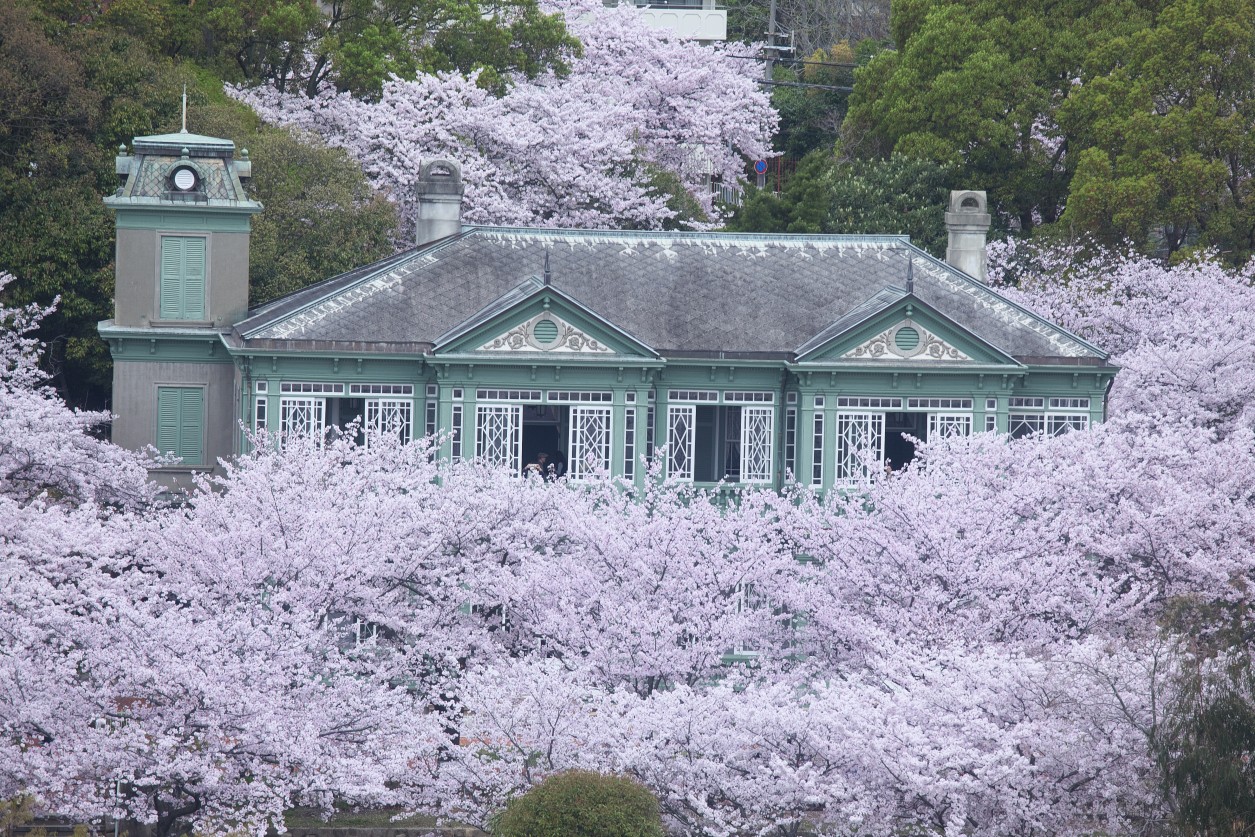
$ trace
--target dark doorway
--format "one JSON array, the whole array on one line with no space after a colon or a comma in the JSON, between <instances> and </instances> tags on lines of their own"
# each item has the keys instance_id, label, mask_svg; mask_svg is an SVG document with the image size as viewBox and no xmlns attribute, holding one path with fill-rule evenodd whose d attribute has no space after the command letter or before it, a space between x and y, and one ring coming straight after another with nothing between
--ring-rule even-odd
<instances>
[{"instance_id":1,"label":"dark doorway","mask_svg":"<svg viewBox=\"0 0 1255 837\"><path fill-rule=\"evenodd\" d=\"M568 408L537 405L525 405L523 409L522 457L524 468L538 461L538 455L543 452L548 455L548 464L552 465L554 474L558 476L565 472L565 455L564 432Z\"/></svg>"},{"instance_id":2,"label":"dark doorway","mask_svg":"<svg viewBox=\"0 0 1255 837\"><path fill-rule=\"evenodd\" d=\"M904 434L915 438L922 442L926 441L927 429L927 412L899 413L887 413L885 417L885 455L887 466L893 470L899 470L914 459L916 450L914 442L904 438Z\"/></svg>"}]
</instances>

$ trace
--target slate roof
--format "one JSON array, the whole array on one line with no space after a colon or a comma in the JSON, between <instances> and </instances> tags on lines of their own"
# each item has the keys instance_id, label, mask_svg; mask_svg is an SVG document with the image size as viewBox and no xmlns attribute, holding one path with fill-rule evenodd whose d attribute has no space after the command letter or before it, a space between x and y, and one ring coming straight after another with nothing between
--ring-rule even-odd
<instances>
[{"instance_id":1,"label":"slate roof","mask_svg":"<svg viewBox=\"0 0 1255 837\"><path fill-rule=\"evenodd\" d=\"M172 204L197 203L210 208L226 208L259 211L262 205L249 199L236 171L236 165L233 160L235 145L233 141L184 132L133 138L133 156L118 158L130 166L125 169L126 181L116 194L106 198L104 203L115 208L140 208ZM185 160L197 170L201 178L201 188L186 194L173 192L168 183L169 173L175 165Z\"/></svg>"},{"instance_id":2,"label":"slate roof","mask_svg":"<svg viewBox=\"0 0 1255 837\"><path fill-rule=\"evenodd\" d=\"M1026 363L1102 364L1107 355L1073 335L1015 305L981 283L914 247L905 236L829 236L568 230L468 227L461 234L410 250L299 291L251 312L236 328L236 342L260 348L352 344L374 352L404 346L423 351L478 312L497 309L502 299L543 270L546 250L550 255L552 285L665 356L792 357L819 335L835 336L834 326L863 320L867 304L878 306L903 293L908 259L913 258L915 296L994 346Z\"/></svg>"}]
</instances>

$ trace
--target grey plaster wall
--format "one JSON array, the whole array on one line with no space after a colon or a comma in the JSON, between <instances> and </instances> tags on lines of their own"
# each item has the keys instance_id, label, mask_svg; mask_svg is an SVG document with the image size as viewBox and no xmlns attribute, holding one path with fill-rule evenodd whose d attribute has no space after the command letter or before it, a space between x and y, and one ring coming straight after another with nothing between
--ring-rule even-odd
<instances>
[{"instance_id":1,"label":"grey plaster wall","mask_svg":"<svg viewBox=\"0 0 1255 837\"><path fill-rule=\"evenodd\" d=\"M195 469L184 467L153 472L160 482L171 484L169 478L195 470L215 470L217 459L234 455L237 398L235 366L229 363L146 362L116 362L114 366L112 411L116 417L112 425L112 441L130 450L140 450L156 441L156 392L159 385L203 385L205 389L205 457L203 467Z\"/></svg>"},{"instance_id":2,"label":"grey plaster wall","mask_svg":"<svg viewBox=\"0 0 1255 837\"><path fill-rule=\"evenodd\" d=\"M117 233L116 252L115 321L117 325L143 327L158 319L159 238L163 234L185 234L180 231L118 228ZM243 232L203 232L207 238L207 321L167 321L174 325L212 325L216 327L227 327L245 316L248 305L249 234Z\"/></svg>"}]
</instances>

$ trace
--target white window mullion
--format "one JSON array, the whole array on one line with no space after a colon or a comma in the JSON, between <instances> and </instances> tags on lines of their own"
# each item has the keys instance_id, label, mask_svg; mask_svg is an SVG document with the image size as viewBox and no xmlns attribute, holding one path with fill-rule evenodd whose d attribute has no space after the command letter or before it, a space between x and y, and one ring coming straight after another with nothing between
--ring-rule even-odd
<instances>
[{"instance_id":1,"label":"white window mullion","mask_svg":"<svg viewBox=\"0 0 1255 837\"><path fill-rule=\"evenodd\" d=\"M696 416L696 405L670 405L668 409L667 475L677 480L692 481L694 477L694 451Z\"/></svg>"},{"instance_id":2,"label":"white window mullion","mask_svg":"<svg viewBox=\"0 0 1255 837\"><path fill-rule=\"evenodd\" d=\"M480 405L476 406L475 438L476 442L475 456L490 466L506 468L516 474L522 473L522 405L501 404L497 405Z\"/></svg>"},{"instance_id":3,"label":"white window mullion","mask_svg":"<svg viewBox=\"0 0 1255 837\"><path fill-rule=\"evenodd\" d=\"M835 485L854 486L864 482L871 476L872 469L884 461L884 437L885 413L837 413L837 441Z\"/></svg>"},{"instance_id":4,"label":"white window mullion","mask_svg":"<svg viewBox=\"0 0 1255 837\"><path fill-rule=\"evenodd\" d=\"M972 416L968 413L928 413L928 440L950 437L971 435L972 427Z\"/></svg>"},{"instance_id":5,"label":"white window mullion","mask_svg":"<svg viewBox=\"0 0 1255 837\"><path fill-rule=\"evenodd\" d=\"M571 406L570 411L570 427L568 451L569 475L571 479L584 479L597 472L609 473L610 465L611 418L612 412L611 407L591 406Z\"/></svg>"},{"instance_id":6,"label":"white window mullion","mask_svg":"<svg viewBox=\"0 0 1255 837\"><path fill-rule=\"evenodd\" d=\"M748 483L770 482L772 478L774 441L774 407L745 406L741 408L740 449L740 481Z\"/></svg>"},{"instance_id":7,"label":"white window mullion","mask_svg":"<svg viewBox=\"0 0 1255 837\"><path fill-rule=\"evenodd\" d=\"M368 445L371 440L385 434L395 435L401 443L409 442L411 435L413 401L407 400L382 399L367 399L365 403L365 433Z\"/></svg>"},{"instance_id":8,"label":"white window mullion","mask_svg":"<svg viewBox=\"0 0 1255 837\"><path fill-rule=\"evenodd\" d=\"M284 437L307 436L314 439L321 445L325 428L326 399L317 397L297 397L285 396L280 399L281 419L281 432Z\"/></svg>"}]
</instances>

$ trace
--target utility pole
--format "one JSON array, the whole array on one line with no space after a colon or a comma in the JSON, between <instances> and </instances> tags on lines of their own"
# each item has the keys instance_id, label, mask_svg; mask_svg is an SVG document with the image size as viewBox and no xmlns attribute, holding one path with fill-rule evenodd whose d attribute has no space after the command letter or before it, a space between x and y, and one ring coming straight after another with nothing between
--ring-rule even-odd
<instances>
[{"instance_id":1,"label":"utility pole","mask_svg":"<svg viewBox=\"0 0 1255 837\"><path fill-rule=\"evenodd\" d=\"M769 15L767 34L767 44L765 48L764 81L769 82L773 81L773 68L776 46L775 40L777 26L776 22L777 0L770 0Z\"/></svg>"},{"instance_id":2,"label":"utility pole","mask_svg":"<svg viewBox=\"0 0 1255 837\"><path fill-rule=\"evenodd\" d=\"M776 22L777 0L770 0L767 36L767 43L765 48L764 75L763 82L769 86L773 80L773 67L775 55ZM760 191L765 188L766 180L765 170L757 173L757 187Z\"/></svg>"}]
</instances>

